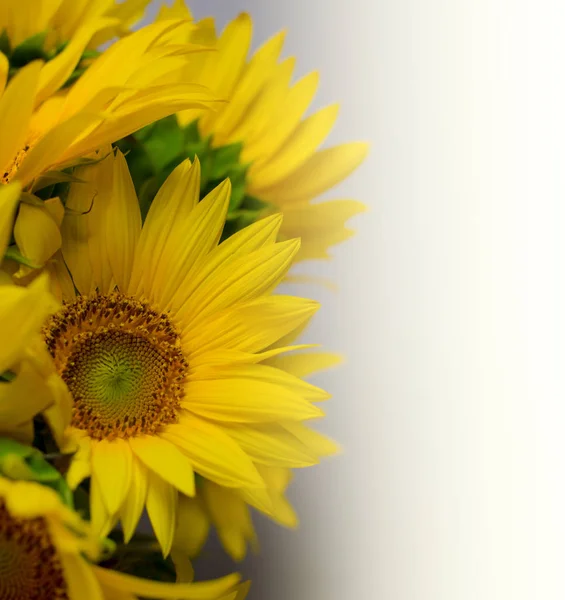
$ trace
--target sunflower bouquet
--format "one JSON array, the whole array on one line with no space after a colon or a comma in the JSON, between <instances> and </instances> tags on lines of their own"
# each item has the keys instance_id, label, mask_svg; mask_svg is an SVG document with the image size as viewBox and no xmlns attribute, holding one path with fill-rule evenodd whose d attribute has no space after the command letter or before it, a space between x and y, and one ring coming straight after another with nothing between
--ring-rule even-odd
<instances>
[{"instance_id":1,"label":"sunflower bouquet","mask_svg":"<svg viewBox=\"0 0 565 600\"><path fill-rule=\"evenodd\" d=\"M2 0L0 7L0 247L2 258L0 297L0 561L0 600L131 600L137 598L243 600L250 588L236 573L211 581L195 581L192 564L213 529L226 552L237 562L258 544L249 509L256 509L287 528L297 526L297 518L285 495L294 469L308 467L338 451L335 443L309 427L309 421L324 415L318 404L330 395L304 378L339 361L339 357L298 340L320 305L315 301L279 293L280 283L293 280L292 267L299 260L327 258L328 248L352 235L344 223L364 207L354 200L315 201L318 196L352 172L366 156L365 143L350 143L318 150L334 124L337 108L331 105L305 118L319 79L314 72L292 83L294 59L281 59L284 34L277 34L250 56L252 25L249 15L241 14L218 35L212 18L195 21L182 0L162 8L152 24L139 25L149 0Z\"/></svg>"}]
</instances>

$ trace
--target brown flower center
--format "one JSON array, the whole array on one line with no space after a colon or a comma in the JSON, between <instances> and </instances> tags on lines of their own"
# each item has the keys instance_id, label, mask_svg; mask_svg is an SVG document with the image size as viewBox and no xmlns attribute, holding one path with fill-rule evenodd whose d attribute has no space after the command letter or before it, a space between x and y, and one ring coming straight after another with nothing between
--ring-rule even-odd
<instances>
[{"instance_id":1,"label":"brown flower center","mask_svg":"<svg viewBox=\"0 0 565 600\"><path fill-rule=\"evenodd\" d=\"M74 400L72 425L87 432L92 437L98 439L112 439L143 434L154 434L164 425L176 421L183 395L187 364L180 347L179 337L168 316L153 310L149 305L119 293L78 298L74 302L65 304L47 325L44 334L48 348L54 359L57 370L69 388Z\"/></svg>"},{"instance_id":2,"label":"brown flower center","mask_svg":"<svg viewBox=\"0 0 565 600\"><path fill-rule=\"evenodd\" d=\"M55 548L51 542L47 527L42 518L30 519L18 519L11 516L6 507L4 501L0 499L0 600L69 600L63 570Z\"/></svg>"}]
</instances>

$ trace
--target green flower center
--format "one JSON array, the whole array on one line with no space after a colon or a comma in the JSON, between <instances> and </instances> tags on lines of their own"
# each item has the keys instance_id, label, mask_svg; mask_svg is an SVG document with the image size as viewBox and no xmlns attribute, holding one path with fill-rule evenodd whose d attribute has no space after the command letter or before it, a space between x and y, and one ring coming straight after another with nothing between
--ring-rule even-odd
<instances>
[{"instance_id":1,"label":"green flower center","mask_svg":"<svg viewBox=\"0 0 565 600\"><path fill-rule=\"evenodd\" d=\"M162 425L175 422L184 392L184 381L187 365L181 350L178 336L167 316L157 313L146 304L116 293L108 295L98 295L88 298L80 297L74 302L65 306L46 328L45 338L58 370L73 396L74 402L72 424L97 439L110 439L157 432Z\"/></svg>"},{"instance_id":2,"label":"green flower center","mask_svg":"<svg viewBox=\"0 0 565 600\"><path fill-rule=\"evenodd\" d=\"M0 499L0 599L5 600L68 600L67 588L62 568L55 549L50 540L47 528L43 520L39 518L26 520L13 518L8 511L4 502Z\"/></svg>"}]
</instances>

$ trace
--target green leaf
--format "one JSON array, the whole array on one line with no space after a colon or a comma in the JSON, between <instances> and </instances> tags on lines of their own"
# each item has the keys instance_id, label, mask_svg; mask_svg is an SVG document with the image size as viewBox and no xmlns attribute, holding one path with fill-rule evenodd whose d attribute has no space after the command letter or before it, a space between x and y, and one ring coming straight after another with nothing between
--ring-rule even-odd
<instances>
[{"instance_id":1,"label":"green leaf","mask_svg":"<svg viewBox=\"0 0 565 600\"><path fill-rule=\"evenodd\" d=\"M247 195L244 199L241 205L241 208L246 211L255 211L259 212L264 210L272 205L255 197Z\"/></svg>"},{"instance_id":2,"label":"green leaf","mask_svg":"<svg viewBox=\"0 0 565 600\"><path fill-rule=\"evenodd\" d=\"M145 139L144 143L144 147L154 167L157 172L163 169L172 161L182 155L184 138L182 130L179 125L174 115L157 122L154 126L151 132L151 136Z\"/></svg>"},{"instance_id":3,"label":"green leaf","mask_svg":"<svg viewBox=\"0 0 565 600\"><path fill-rule=\"evenodd\" d=\"M11 46L8 34L7 33L6 29L4 29L0 35L0 52L2 52L8 58L11 54Z\"/></svg>"},{"instance_id":4,"label":"green leaf","mask_svg":"<svg viewBox=\"0 0 565 600\"><path fill-rule=\"evenodd\" d=\"M20 68L37 59L45 60L48 58L44 49L45 40L48 32L46 30L33 35L14 48L10 58L10 63L12 67Z\"/></svg>"},{"instance_id":5,"label":"green leaf","mask_svg":"<svg viewBox=\"0 0 565 600\"><path fill-rule=\"evenodd\" d=\"M86 49L85 51L84 49L82 56L81 55L81 60L86 60L98 58L101 54L101 52L95 49Z\"/></svg>"},{"instance_id":6,"label":"green leaf","mask_svg":"<svg viewBox=\"0 0 565 600\"><path fill-rule=\"evenodd\" d=\"M22 255L16 245L13 245L8 247L4 255L4 259L9 259L14 261L25 266L35 269L41 268L41 265L37 265Z\"/></svg>"},{"instance_id":7,"label":"green leaf","mask_svg":"<svg viewBox=\"0 0 565 600\"><path fill-rule=\"evenodd\" d=\"M197 144L202 141L199 133L198 124L198 120L194 120L188 125L184 129L184 141L185 145Z\"/></svg>"},{"instance_id":8,"label":"green leaf","mask_svg":"<svg viewBox=\"0 0 565 600\"><path fill-rule=\"evenodd\" d=\"M0 381L6 382L10 382L14 380L16 376L15 372L9 371L5 371L4 373L0 374Z\"/></svg>"},{"instance_id":9,"label":"green leaf","mask_svg":"<svg viewBox=\"0 0 565 600\"><path fill-rule=\"evenodd\" d=\"M18 480L34 481L49 487L58 493L65 504L72 507L73 503L72 493L60 472L46 460L40 451L32 447L24 445L7 438L0 438L0 473L9 479Z\"/></svg>"},{"instance_id":10,"label":"green leaf","mask_svg":"<svg viewBox=\"0 0 565 600\"><path fill-rule=\"evenodd\" d=\"M239 165L239 159L243 147L242 143L236 143L225 146L213 150L213 167L211 171L211 179L225 179L228 175L229 172Z\"/></svg>"}]
</instances>

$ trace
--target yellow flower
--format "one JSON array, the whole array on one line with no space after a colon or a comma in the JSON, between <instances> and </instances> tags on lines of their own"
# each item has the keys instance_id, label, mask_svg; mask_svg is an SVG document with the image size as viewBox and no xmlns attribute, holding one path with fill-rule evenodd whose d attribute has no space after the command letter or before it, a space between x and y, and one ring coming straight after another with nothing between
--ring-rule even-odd
<instances>
[{"instance_id":1,"label":"yellow flower","mask_svg":"<svg viewBox=\"0 0 565 600\"><path fill-rule=\"evenodd\" d=\"M194 473L227 488L245 488L248 497L269 512L270 496L253 457L274 455L293 446L293 436L285 433L287 427L300 427L302 421L323 415L314 402L330 397L326 392L274 367L257 363L293 348L279 347L278 340L309 320L319 306L313 301L271 293L287 272L300 245L296 240L276 243L281 215L263 219L218 245L229 202L230 184L227 180L199 203L200 169L198 161L179 165L160 189L142 228L139 207L124 157L118 153L76 172L85 183L72 185L66 202L70 211L63 220L63 255L72 277L60 284L66 292L66 303L46 329L46 344L74 399L69 435L80 448L67 477L72 487L90 474L92 518L98 530L106 533L120 517L126 538L130 539L145 505L165 555L172 545L179 492L190 497L195 495Z\"/></svg>"},{"instance_id":2,"label":"yellow flower","mask_svg":"<svg viewBox=\"0 0 565 600\"><path fill-rule=\"evenodd\" d=\"M215 34L214 21L210 18L200 21L199 28L190 33L190 41L215 47L215 52L203 53L182 71L187 80L199 82L229 102L216 111L205 114L199 109L185 111L177 116L182 126L198 118L199 135L204 138L211 136L213 146L217 148L236 143L242 143L240 163L248 166L245 194L271 204L285 216L280 232L282 239L300 237L302 242L297 260L329 258L327 248L350 237L354 232L345 227L345 222L354 215L365 210L365 206L358 201L347 199L313 202L317 197L347 177L366 157L367 143L353 142L319 150L334 125L338 111L338 105L327 106L309 117L304 117L317 89L319 75L314 71L291 85L295 59L291 57L279 62L284 36L282 32L269 40L248 60L252 31L251 17L242 13L228 25L219 37ZM176 0L173 9L162 8L161 19L191 15L182 0Z\"/></svg>"},{"instance_id":3,"label":"yellow flower","mask_svg":"<svg viewBox=\"0 0 565 600\"><path fill-rule=\"evenodd\" d=\"M95 47L117 35L122 36L128 33L129 27L142 17L144 11L150 0L126 0L119 4L114 0L105 0L93 2L89 0L3 0L0 4L0 28L4 30L12 49L36 36L40 36L40 47L46 53L54 51L63 44L73 39L84 26L94 21L98 22L98 31L93 30L91 34L94 38L90 40L89 47Z\"/></svg>"},{"instance_id":4,"label":"yellow flower","mask_svg":"<svg viewBox=\"0 0 565 600\"><path fill-rule=\"evenodd\" d=\"M59 171L77 163L80 159L96 150L184 107L196 106L203 107L211 103L211 97L200 87L187 82L178 84L178 72L189 60L195 46L173 44L170 37L176 30L193 27L188 23L177 20L151 25L117 42L95 60L85 73L70 89L56 93L72 71L81 54L83 45L77 38L55 59L44 65L38 61L31 63L19 71L5 87L7 62L0 53L0 73L4 70L4 78L0 77L0 127L4 135L0 151L0 183L19 181L25 190L36 191L55 182L68 180L68 176ZM62 210L58 200L52 200L53 205L29 198L18 216L16 236L20 249L36 266L42 266L60 246L59 226Z\"/></svg>"},{"instance_id":5,"label":"yellow flower","mask_svg":"<svg viewBox=\"0 0 565 600\"><path fill-rule=\"evenodd\" d=\"M196 583L169 584L141 579L97 566L95 562L102 557L102 542L78 515L64 505L55 491L36 483L23 481L12 481L0 476L0 597L15 600L47 599L53 600L134 600L139 596L162 599L167 598L193 600L230 600L236 597L238 576L232 575L213 581Z\"/></svg>"},{"instance_id":6,"label":"yellow flower","mask_svg":"<svg viewBox=\"0 0 565 600\"><path fill-rule=\"evenodd\" d=\"M4 380L0 384L0 433L28 443L33 439L33 418L42 411L54 430L56 438L63 430L63 423L70 414L71 400L67 389L56 373L51 359L41 342L40 331L47 317L60 307L49 292L47 276L41 276L27 288L18 287L7 281L2 281L0 287L0 329L3 339L0 355L0 374ZM20 186L17 182L0 187L0 256L5 253L20 192ZM0 272L0 277L5 278L5 273Z\"/></svg>"}]
</instances>

